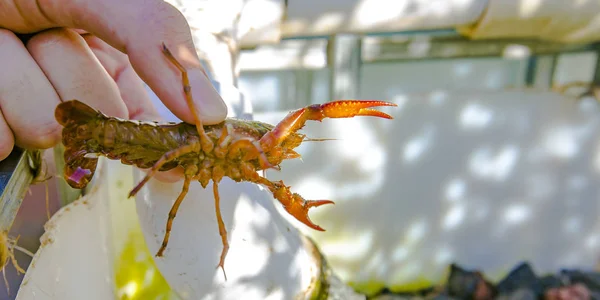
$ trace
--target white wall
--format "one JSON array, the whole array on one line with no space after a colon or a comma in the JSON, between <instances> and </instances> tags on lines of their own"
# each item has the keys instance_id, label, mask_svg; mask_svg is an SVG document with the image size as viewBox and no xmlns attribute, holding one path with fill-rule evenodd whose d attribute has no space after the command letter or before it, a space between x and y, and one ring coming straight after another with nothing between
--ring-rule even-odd
<instances>
[{"instance_id":1,"label":"white wall","mask_svg":"<svg viewBox=\"0 0 600 300\"><path fill-rule=\"evenodd\" d=\"M304 159L283 163L281 172L269 171L269 179L281 179L308 199L329 198L337 202L335 206L318 208L311 213L313 220L328 230L324 233L305 230L318 242L338 273L347 281L378 281L395 285L416 280L420 277L440 279L449 263L458 262L468 267L479 268L496 278L522 260L530 260L538 271L556 271L561 267L594 267L600 254L600 224L597 217L600 210L600 142L596 133L600 128L600 109L595 101L577 102L549 92L521 89L526 65L524 61L489 58L364 65L361 73L360 98L389 100L399 104L398 108L384 110L395 116L395 120L360 118L309 123L304 130L310 137L342 139L338 141L307 142L298 149ZM281 119L293 104L328 101L328 72L320 69L314 76L311 85L304 85L311 91L310 100L293 98L291 72L242 72L240 88L260 112L254 118L274 123ZM560 82L590 78L595 61L593 54L564 55L560 58L556 78Z\"/></svg>"}]
</instances>

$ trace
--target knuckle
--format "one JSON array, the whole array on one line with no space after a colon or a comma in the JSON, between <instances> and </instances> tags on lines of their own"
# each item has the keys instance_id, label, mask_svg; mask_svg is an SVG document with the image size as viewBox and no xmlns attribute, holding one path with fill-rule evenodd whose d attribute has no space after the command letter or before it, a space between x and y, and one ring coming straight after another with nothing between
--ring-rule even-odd
<instances>
[{"instance_id":1,"label":"knuckle","mask_svg":"<svg viewBox=\"0 0 600 300\"><path fill-rule=\"evenodd\" d=\"M36 124L39 126L33 126L27 131L25 135L17 136L18 144L22 144L26 147L30 147L40 149L47 149L52 147L58 143L60 139L61 135L61 127L58 123L54 122L50 124Z\"/></svg>"},{"instance_id":2,"label":"knuckle","mask_svg":"<svg viewBox=\"0 0 600 300\"><path fill-rule=\"evenodd\" d=\"M17 45L15 44L21 43L19 39L12 31L5 29L0 28L0 46L4 46L7 44L11 43Z\"/></svg>"},{"instance_id":3,"label":"knuckle","mask_svg":"<svg viewBox=\"0 0 600 300\"><path fill-rule=\"evenodd\" d=\"M82 39L76 32L71 29L63 28L55 28L44 31L33 36L27 43L27 48L31 50L32 48L47 47L51 47L64 44L66 42L77 40L78 38Z\"/></svg>"},{"instance_id":4,"label":"knuckle","mask_svg":"<svg viewBox=\"0 0 600 300\"><path fill-rule=\"evenodd\" d=\"M61 126L55 122L54 123L41 127L43 128L36 129L36 133L38 137L38 143L37 147L41 149L47 149L52 147L59 142L61 135Z\"/></svg>"},{"instance_id":5,"label":"knuckle","mask_svg":"<svg viewBox=\"0 0 600 300\"><path fill-rule=\"evenodd\" d=\"M148 7L153 7L158 14L161 14L166 17L175 18L179 21L185 21L185 17L182 12L178 9L172 4L166 1L155 1L156 5L157 6L150 6Z\"/></svg>"},{"instance_id":6,"label":"knuckle","mask_svg":"<svg viewBox=\"0 0 600 300\"><path fill-rule=\"evenodd\" d=\"M162 1L154 0L155 5L149 5L144 13L140 14L141 17L145 19L149 15L156 16L155 20L157 20L152 26L156 28L162 28L171 34L168 40L177 40L185 43L189 45L193 45L192 40L192 36L186 31L179 30L178 28L185 28L189 26L186 16L175 6L167 1Z\"/></svg>"}]
</instances>

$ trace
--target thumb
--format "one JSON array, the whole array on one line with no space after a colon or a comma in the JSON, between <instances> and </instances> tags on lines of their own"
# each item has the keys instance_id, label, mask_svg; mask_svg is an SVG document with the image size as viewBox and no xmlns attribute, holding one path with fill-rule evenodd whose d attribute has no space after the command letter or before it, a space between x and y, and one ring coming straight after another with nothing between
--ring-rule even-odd
<instances>
[{"instance_id":1,"label":"thumb","mask_svg":"<svg viewBox=\"0 0 600 300\"><path fill-rule=\"evenodd\" d=\"M131 64L140 77L178 118L189 123L194 123L193 115L186 102L183 90L182 74L161 50L163 43L188 72L193 99L203 124L214 124L222 121L227 116L227 106L212 85L201 64L193 43L189 26L185 18L176 8L161 0L130 0L126 1L114 0L82 0L78 1L62 0L0 0L0 7L7 7L0 10L0 26L18 33L30 33L54 27L65 27L82 29L96 36L120 51L128 55ZM30 12L21 8L31 8Z\"/></svg>"}]
</instances>

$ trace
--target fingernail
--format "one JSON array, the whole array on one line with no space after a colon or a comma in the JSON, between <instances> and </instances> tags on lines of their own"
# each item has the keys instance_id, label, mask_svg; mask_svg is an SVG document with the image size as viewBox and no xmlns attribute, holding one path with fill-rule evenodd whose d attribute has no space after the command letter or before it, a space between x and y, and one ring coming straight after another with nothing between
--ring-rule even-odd
<instances>
[{"instance_id":1,"label":"fingernail","mask_svg":"<svg viewBox=\"0 0 600 300\"><path fill-rule=\"evenodd\" d=\"M196 104L199 111L201 120L206 124L214 124L222 121L227 116L227 107L222 98L214 87L211 82L201 70L197 69L189 70L189 76L191 88L192 96Z\"/></svg>"}]
</instances>

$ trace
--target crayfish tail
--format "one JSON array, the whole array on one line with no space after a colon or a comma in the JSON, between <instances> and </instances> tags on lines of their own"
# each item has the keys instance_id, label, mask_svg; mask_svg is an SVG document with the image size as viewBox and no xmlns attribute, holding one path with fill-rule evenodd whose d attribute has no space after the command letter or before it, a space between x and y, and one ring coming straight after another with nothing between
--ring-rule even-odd
<instances>
[{"instance_id":1,"label":"crayfish tail","mask_svg":"<svg viewBox=\"0 0 600 300\"><path fill-rule=\"evenodd\" d=\"M97 158L87 158L83 156L71 156L69 152L65 152L65 162L64 177L67 182L72 188L81 189L86 187L91 180L94 175L97 166L98 160Z\"/></svg>"},{"instance_id":2,"label":"crayfish tail","mask_svg":"<svg viewBox=\"0 0 600 300\"><path fill-rule=\"evenodd\" d=\"M71 100L69 101L61 102L57 107L55 111L55 118L59 124L65 126L69 121L76 124L89 122L91 118L92 119L98 116L98 111L84 103L78 100Z\"/></svg>"}]
</instances>

